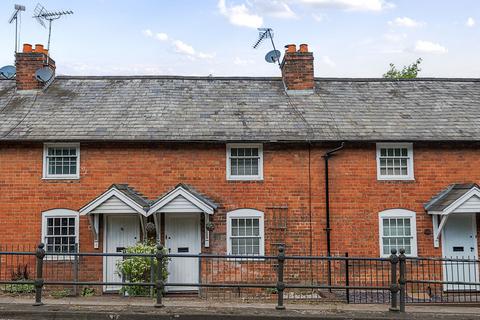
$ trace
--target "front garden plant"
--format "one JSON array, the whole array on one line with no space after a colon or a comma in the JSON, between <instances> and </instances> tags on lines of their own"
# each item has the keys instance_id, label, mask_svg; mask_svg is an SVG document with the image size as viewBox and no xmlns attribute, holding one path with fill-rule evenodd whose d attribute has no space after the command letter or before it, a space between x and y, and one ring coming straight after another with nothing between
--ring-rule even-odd
<instances>
[{"instance_id":1,"label":"front garden plant","mask_svg":"<svg viewBox=\"0 0 480 320\"><path fill-rule=\"evenodd\" d=\"M148 282L156 282L157 278L157 269L158 263L155 257L149 257L136 256L132 257L126 257L117 263L117 272L127 280L125 281L131 283ZM155 254L157 250L155 241L138 242L136 245L125 248L124 253L142 253ZM149 296L152 292L150 286L136 286L123 286L121 289L121 293L131 296ZM161 276L163 281L166 282L168 275L168 259L164 257L161 268ZM156 294L156 288L153 288L153 294ZM163 254L167 254L166 248Z\"/></svg>"}]
</instances>

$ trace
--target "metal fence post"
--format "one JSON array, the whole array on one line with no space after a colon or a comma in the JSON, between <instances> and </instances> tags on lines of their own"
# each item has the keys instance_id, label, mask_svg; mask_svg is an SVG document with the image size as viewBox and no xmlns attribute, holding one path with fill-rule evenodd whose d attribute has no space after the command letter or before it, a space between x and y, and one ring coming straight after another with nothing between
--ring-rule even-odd
<instances>
[{"instance_id":1,"label":"metal fence post","mask_svg":"<svg viewBox=\"0 0 480 320\"><path fill-rule=\"evenodd\" d=\"M345 277L346 295L346 300L347 304L350 303L350 299L349 278L349 261L348 257L349 255L347 251L345 254Z\"/></svg>"},{"instance_id":2,"label":"metal fence post","mask_svg":"<svg viewBox=\"0 0 480 320\"><path fill-rule=\"evenodd\" d=\"M391 305L389 309L391 311L399 311L397 302L399 287L397 281L397 265L399 261L399 257L397 255L397 251L394 247L392 250L391 248L391 254L389 258L390 259L391 267L391 276L390 274L391 282L390 286L391 298Z\"/></svg>"},{"instance_id":3,"label":"metal fence post","mask_svg":"<svg viewBox=\"0 0 480 320\"><path fill-rule=\"evenodd\" d=\"M79 256L76 254L74 257L73 268L74 282L78 282L79 280ZM78 286L76 285L74 285L73 290L73 294L74 296L78 296ZM78 253L78 245L76 242L75 247L75 253Z\"/></svg>"},{"instance_id":4,"label":"metal fence post","mask_svg":"<svg viewBox=\"0 0 480 320\"><path fill-rule=\"evenodd\" d=\"M283 245L278 246L278 255L277 278L277 282L276 286L278 299L276 309L279 310L285 310L284 301L284 291L285 287L284 278L284 269L285 253L285 249Z\"/></svg>"},{"instance_id":5,"label":"metal fence post","mask_svg":"<svg viewBox=\"0 0 480 320\"><path fill-rule=\"evenodd\" d=\"M155 278L155 275L156 271L154 267L155 256L151 256L150 259L150 282L153 282ZM150 288L150 297L153 298L154 296L154 288L156 288L152 285Z\"/></svg>"},{"instance_id":6,"label":"metal fence post","mask_svg":"<svg viewBox=\"0 0 480 320\"><path fill-rule=\"evenodd\" d=\"M402 248L398 251L400 252L399 259L399 265L400 273L398 283L399 281L400 293L400 312L405 312L406 296L406 286L405 288L406 280L406 262L405 249Z\"/></svg>"},{"instance_id":7,"label":"metal fence post","mask_svg":"<svg viewBox=\"0 0 480 320\"><path fill-rule=\"evenodd\" d=\"M158 308L164 307L162 300L163 291L164 289L163 272L162 267L163 269L164 249L163 245L159 244L157 247L156 257L157 263L157 269L156 290L156 302L155 307Z\"/></svg>"},{"instance_id":8,"label":"metal fence post","mask_svg":"<svg viewBox=\"0 0 480 320\"><path fill-rule=\"evenodd\" d=\"M43 260L45 256L44 244L40 243L37 248L35 253L36 259L36 277L34 285L35 287L35 301L34 306L39 306L43 305L42 300L42 291L44 283L43 274Z\"/></svg>"}]
</instances>

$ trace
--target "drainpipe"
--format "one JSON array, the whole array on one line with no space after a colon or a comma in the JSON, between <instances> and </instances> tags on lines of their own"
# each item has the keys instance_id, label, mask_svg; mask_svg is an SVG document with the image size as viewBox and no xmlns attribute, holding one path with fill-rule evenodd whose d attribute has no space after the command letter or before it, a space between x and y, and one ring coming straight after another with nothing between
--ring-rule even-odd
<instances>
[{"instance_id":1,"label":"drainpipe","mask_svg":"<svg viewBox=\"0 0 480 320\"><path fill-rule=\"evenodd\" d=\"M330 210L329 187L329 158L335 153L340 150L345 146L343 141L340 146L336 148L326 152L323 156L325 164L325 196L326 218L326 225L325 232L326 230L327 250L327 256L331 256L331 242L330 235L331 231L330 222Z\"/></svg>"},{"instance_id":2,"label":"drainpipe","mask_svg":"<svg viewBox=\"0 0 480 320\"><path fill-rule=\"evenodd\" d=\"M342 142L340 146L331 150L326 152L323 156L325 165L325 197L326 219L326 225L325 232L326 230L327 250L327 256L330 257L331 255L331 242L330 211L329 187L329 158L336 152L344 148L344 142ZM332 283L331 260L328 260L327 268L328 276L328 280L329 292L332 292L332 289L330 287Z\"/></svg>"}]
</instances>

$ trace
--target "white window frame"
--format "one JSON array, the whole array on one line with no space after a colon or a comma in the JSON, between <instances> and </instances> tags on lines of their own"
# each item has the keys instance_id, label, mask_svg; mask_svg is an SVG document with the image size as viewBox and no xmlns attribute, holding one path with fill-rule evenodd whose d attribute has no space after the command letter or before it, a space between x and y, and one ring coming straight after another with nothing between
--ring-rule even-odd
<instances>
[{"instance_id":1,"label":"white window frame","mask_svg":"<svg viewBox=\"0 0 480 320\"><path fill-rule=\"evenodd\" d=\"M75 218L75 234L77 246L77 250L79 251L79 213L76 211L68 209L53 209L46 211L42 212L42 221L41 238L41 242L45 244L45 249L46 251L46 246L47 224L48 218ZM68 260L73 260L75 256L66 256L61 254L59 255L46 255L44 259L51 260L59 261Z\"/></svg>"},{"instance_id":2,"label":"white window frame","mask_svg":"<svg viewBox=\"0 0 480 320\"><path fill-rule=\"evenodd\" d=\"M258 256L263 256L265 253L265 246L264 223L264 213L261 211L253 209L237 209L227 213L227 254L230 255L232 254L232 245L231 241L232 231L231 229L232 225L232 219L244 218L248 219L249 218L259 218L259 234L260 238L259 243L259 255L252 255L253 257Z\"/></svg>"},{"instance_id":3,"label":"white window frame","mask_svg":"<svg viewBox=\"0 0 480 320\"><path fill-rule=\"evenodd\" d=\"M43 179L80 179L80 143L44 143L43 158ZM47 161L48 149L51 147L70 148L75 147L77 154L77 170L76 174L48 174L48 165Z\"/></svg>"},{"instance_id":4,"label":"white window frame","mask_svg":"<svg viewBox=\"0 0 480 320\"><path fill-rule=\"evenodd\" d=\"M406 218L410 218L410 224L412 240L411 241L411 254L406 254L406 256L417 257L418 254L417 243L416 214L414 211L403 209L390 209L379 212L379 241L380 257L389 257L391 253L385 254L383 252L383 219Z\"/></svg>"},{"instance_id":5,"label":"white window frame","mask_svg":"<svg viewBox=\"0 0 480 320\"><path fill-rule=\"evenodd\" d=\"M414 180L414 176L413 143L376 143L376 152L377 174L377 180ZM380 152L382 148L407 148L408 155L407 168L407 175L382 175L380 168L380 156L381 158Z\"/></svg>"},{"instance_id":6,"label":"white window frame","mask_svg":"<svg viewBox=\"0 0 480 320\"><path fill-rule=\"evenodd\" d=\"M234 181L262 180L263 180L263 144L257 144L235 143L227 144L226 151L226 172L227 180ZM231 163L230 159L231 155L231 148L258 148L259 163L258 164L258 175L231 175Z\"/></svg>"}]
</instances>

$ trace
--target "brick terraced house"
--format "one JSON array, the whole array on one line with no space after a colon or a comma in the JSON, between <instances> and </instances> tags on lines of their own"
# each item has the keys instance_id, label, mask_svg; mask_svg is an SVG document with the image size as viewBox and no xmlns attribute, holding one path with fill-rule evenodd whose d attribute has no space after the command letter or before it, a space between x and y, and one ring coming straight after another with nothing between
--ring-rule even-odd
<instances>
[{"instance_id":1,"label":"brick terraced house","mask_svg":"<svg viewBox=\"0 0 480 320\"><path fill-rule=\"evenodd\" d=\"M58 76L46 84L35 79L35 71L48 64L54 69L56 64L40 47L33 49L27 45L16 57L16 79L0 81L0 244L35 246L39 242L45 242L47 251L71 252L77 247L82 252L115 252L144 239L149 231L172 252L263 255L276 253L278 243L286 244L286 254L305 255L348 253L352 256L386 257L392 248L404 247L410 256L478 256L477 229L480 206L480 115L480 79L415 79L409 80L314 78L313 55L306 46L287 45L282 64L282 77L96 76ZM118 281L114 259L87 258L90 279ZM194 262L170 265L170 281L198 282L198 267ZM106 291L119 288L105 287Z\"/></svg>"}]
</instances>

